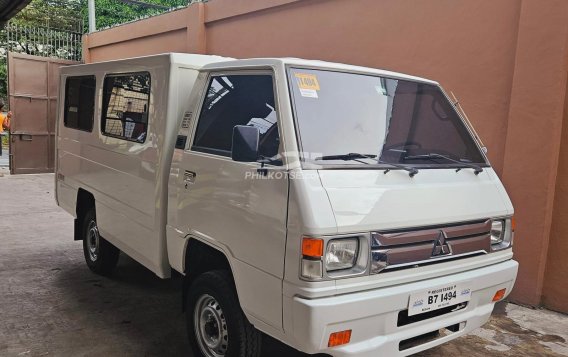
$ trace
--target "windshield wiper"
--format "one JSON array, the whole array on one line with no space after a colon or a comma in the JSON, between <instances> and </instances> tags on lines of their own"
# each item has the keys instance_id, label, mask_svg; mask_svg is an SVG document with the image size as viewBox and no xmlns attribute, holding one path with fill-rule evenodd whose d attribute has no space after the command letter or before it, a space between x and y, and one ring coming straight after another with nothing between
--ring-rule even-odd
<instances>
[{"instance_id":1,"label":"windshield wiper","mask_svg":"<svg viewBox=\"0 0 568 357\"><path fill-rule=\"evenodd\" d=\"M353 153L347 153L349 154L333 155L327 155L315 158L315 160L336 160L351 161L355 161L366 164L370 164L368 162L360 161L360 159L373 159L377 157L376 155L367 154Z\"/></svg>"},{"instance_id":2,"label":"windshield wiper","mask_svg":"<svg viewBox=\"0 0 568 357\"><path fill-rule=\"evenodd\" d=\"M456 160L444 155L436 153L429 153L429 154L406 156L405 155L404 160L408 160L429 159L444 159L448 161L462 165L466 167L474 169L475 176L479 174L484 171L482 167L478 165L471 163L465 162L458 160ZM456 173L463 169L463 167L456 169Z\"/></svg>"},{"instance_id":3,"label":"windshield wiper","mask_svg":"<svg viewBox=\"0 0 568 357\"><path fill-rule=\"evenodd\" d=\"M332 160L355 161L360 162L366 164L370 163L362 161L359 159L373 159L377 158L377 155L368 154L352 153L340 155L328 155L320 157L315 158L315 160ZM378 159L376 164L382 164L387 165L403 170L408 171L410 177L414 177L419 171L415 168L408 167L404 165L390 163ZM391 169L385 169L385 174L391 171Z\"/></svg>"},{"instance_id":4,"label":"windshield wiper","mask_svg":"<svg viewBox=\"0 0 568 357\"><path fill-rule=\"evenodd\" d=\"M416 168L410 167L404 165L391 163L380 160L376 161L380 164L384 164L389 165L396 168L404 170L408 172L410 177L414 177L415 175L419 173L419 172ZM386 174L392 170L390 169L386 169L383 174Z\"/></svg>"}]
</instances>

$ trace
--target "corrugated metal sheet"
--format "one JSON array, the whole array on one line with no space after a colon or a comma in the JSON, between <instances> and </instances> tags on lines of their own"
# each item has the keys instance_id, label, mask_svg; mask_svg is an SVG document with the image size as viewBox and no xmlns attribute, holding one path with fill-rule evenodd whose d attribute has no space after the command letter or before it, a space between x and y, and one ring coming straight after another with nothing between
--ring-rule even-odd
<instances>
[{"instance_id":1,"label":"corrugated metal sheet","mask_svg":"<svg viewBox=\"0 0 568 357\"><path fill-rule=\"evenodd\" d=\"M2 25L15 15L22 9L29 4L32 0L0 0L0 25Z\"/></svg>"}]
</instances>

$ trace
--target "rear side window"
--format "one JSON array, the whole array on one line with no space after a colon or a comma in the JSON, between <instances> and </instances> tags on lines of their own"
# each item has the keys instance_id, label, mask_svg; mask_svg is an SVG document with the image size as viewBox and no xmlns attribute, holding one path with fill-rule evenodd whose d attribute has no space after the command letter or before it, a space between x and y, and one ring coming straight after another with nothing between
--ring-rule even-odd
<instances>
[{"instance_id":1,"label":"rear side window","mask_svg":"<svg viewBox=\"0 0 568 357\"><path fill-rule=\"evenodd\" d=\"M212 77L209 84L207 94L203 104L193 144L192 150L211 153L224 156L231 156L233 128L237 125L247 125L257 127L260 132L259 154L271 159L278 155L280 142L277 123L273 84L273 79L271 75L229 75Z\"/></svg>"},{"instance_id":2,"label":"rear side window","mask_svg":"<svg viewBox=\"0 0 568 357\"><path fill-rule=\"evenodd\" d=\"M105 77L103 88L103 102L101 124L101 130L104 135L141 143L145 141L148 127L148 116L150 92L150 74L147 72L136 73L109 75Z\"/></svg>"},{"instance_id":3,"label":"rear side window","mask_svg":"<svg viewBox=\"0 0 568 357\"><path fill-rule=\"evenodd\" d=\"M96 80L95 76L79 76L77 77L69 77L66 79L65 94L65 100L64 123L65 127L86 131L92 131L94 115L94 107Z\"/></svg>"}]
</instances>

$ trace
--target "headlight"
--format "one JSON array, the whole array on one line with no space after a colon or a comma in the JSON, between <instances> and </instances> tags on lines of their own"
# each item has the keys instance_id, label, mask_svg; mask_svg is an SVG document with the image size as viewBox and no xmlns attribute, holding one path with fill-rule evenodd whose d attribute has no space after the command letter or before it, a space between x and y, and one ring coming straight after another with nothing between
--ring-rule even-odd
<instances>
[{"instance_id":1,"label":"headlight","mask_svg":"<svg viewBox=\"0 0 568 357\"><path fill-rule=\"evenodd\" d=\"M504 235L505 231L505 222L502 220L492 221L491 234L491 244L493 245L498 244L503 242Z\"/></svg>"},{"instance_id":2,"label":"headlight","mask_svg":"<svg viewBox=\"0 0 568 357\"><path fill-rule=\"evenodd\" d=\"M359 240L356 238L351 238L347 239L339 239L331 240L328 244L325 260L325 267L327 271L345 270L354 267L357 259Z\"/></svg>"},{"instance_id":3,"label":"headlight","mask_svg":"<svg viewBox=\"0 0 568 357\"><path fill-rule=\"evenodd\" d=\"M363 234L358 235L313 237L305 236L302 239L302 251L300 271L301 278L305 280L314 281L337 279L345 278L364 275L368 272L368 267L370 252L369 235Z\"/></svg>"},{"instance_id":4,"label":"headlight","mask_svg":"<svg viewBox=\"0 0 568 357\"><path fill-rule=\"evenodd\" d=\"M511 247L513 242L513 235L514 231L513 224L513 217L503 219L497 219L493 220L490 234L491 234L491 251L497 251L505 249Z\"/></svg>"}]
</instances>

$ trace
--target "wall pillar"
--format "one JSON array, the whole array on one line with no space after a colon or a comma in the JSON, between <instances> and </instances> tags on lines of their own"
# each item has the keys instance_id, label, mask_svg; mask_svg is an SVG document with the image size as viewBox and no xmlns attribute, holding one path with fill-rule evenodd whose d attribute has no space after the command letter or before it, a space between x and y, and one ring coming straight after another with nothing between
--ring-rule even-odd
<instances>
[{"instance_id":1,"label":"wall pillar","mask_svg":"<svg viewBox=\"0 0 568 357\"><path fill-rule=\"evenodd\" d=\"M83 36L82 34L82 55L83 63L89 63L91 62L90 53L90 49L89 36L88 34L84 34Z\"/></svg>"},{"instance_id":2,"label":"wall pillar","mask_svg":"<svg viewBox=\"0 0 568 357\"><path fill-rule=\"evenodd\" d=\"M542 301L545 307L561 312L568 313L568 290L566 287L566 279L568 272L568 180L564 179L568 177L568 136L568 100L568 90L566 94L563 122L559 163L555 193L552 223L546 266L542 296Z\"/></svg>"},{"instance_id":3,"label":"wall pillar","mask_svg":"<svg viewBox=\"0 0 568 357\"><path fill-rule=\"evenodd\" d=\"M205 3L195 3L188 7L187 46L187 52L197 54L206 54L206 39L205 16Z\"/></svg>"},{"instance_id":4,"label":"wall pillar","mask_svg":"<svg viewBox=\"0 0 568 357\"><path fill-rule=\"evenodd\" d=\"M517 226L514 249L516 259L521 261L519 275L511 300L538 306L541 302L553 211L554 198L560 148L568 69L567 41L568 37L568 2L561 0L551 0L544 3L540 0L523 0L520 15L515 67L513 78L504 161L503 180L516 210Z\"/></svg>"}]
</instances>

